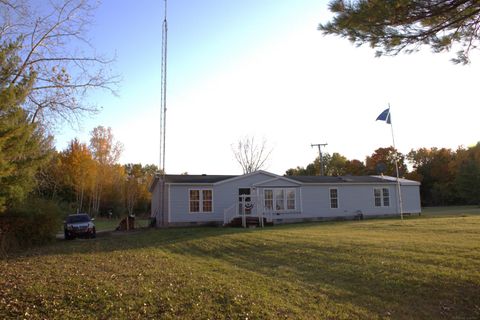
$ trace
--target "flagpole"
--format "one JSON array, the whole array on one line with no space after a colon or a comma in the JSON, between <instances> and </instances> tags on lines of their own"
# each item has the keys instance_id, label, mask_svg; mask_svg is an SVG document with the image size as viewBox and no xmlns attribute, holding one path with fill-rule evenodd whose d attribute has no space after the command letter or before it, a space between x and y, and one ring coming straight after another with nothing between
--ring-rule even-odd
<instances>
[{"instance_id":1,"label":"flagpole","mask_svg":"<svg viewBox=\"0 0 480 320\"><path fill-rule=\"evenodd\" d=\"M399 199L400 212L401 220L403 220L403 204L401 190L399 178L399 174L398 163L397 154L395 154L395 164L397 183L397 192ZM396 153L395 139L394 136L393 124L391 120L390 105L388 102L389 112L388 118L389 116L390 118L391 131L392 137L393 147Z\"/></svg>"}]
</instances>

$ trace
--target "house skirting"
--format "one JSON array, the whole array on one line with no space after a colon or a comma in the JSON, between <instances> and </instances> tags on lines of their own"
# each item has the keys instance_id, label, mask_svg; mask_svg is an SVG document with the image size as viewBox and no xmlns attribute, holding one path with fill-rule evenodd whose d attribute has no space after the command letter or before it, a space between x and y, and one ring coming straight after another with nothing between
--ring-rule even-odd
<instances>
[{"instance_id":1,"label":"house skirting","mask_svg":"<svg viewBox=\"0 0 480 320\"><path fill-rule=\"evenodd\" d=\"M215 227L223 226L223 221L197 221L193 222L172 222L168 223L168 227L185 227L204 226L217 226Z\"/></svg>"}]
</instances>

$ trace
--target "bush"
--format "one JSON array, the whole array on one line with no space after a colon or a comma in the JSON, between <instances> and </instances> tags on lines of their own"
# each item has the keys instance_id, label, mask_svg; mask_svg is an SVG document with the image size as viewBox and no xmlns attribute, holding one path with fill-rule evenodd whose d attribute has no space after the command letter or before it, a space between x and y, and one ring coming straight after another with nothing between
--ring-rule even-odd
<instances>
[{"instance_id":1,"label":"bush","mask_svg":"<svg viewBox=\"0 0 480 320\"><path fill-rule=\"evenodd\" d=\"M4 214L0 215L0 253L3 254L22 248L26 248L35 245L43 244L53 240L59 229L62 215L62 211L57 203L53 201L42 199L28 199L23 203L9 210Z\"/></svg>"}]
</instances>

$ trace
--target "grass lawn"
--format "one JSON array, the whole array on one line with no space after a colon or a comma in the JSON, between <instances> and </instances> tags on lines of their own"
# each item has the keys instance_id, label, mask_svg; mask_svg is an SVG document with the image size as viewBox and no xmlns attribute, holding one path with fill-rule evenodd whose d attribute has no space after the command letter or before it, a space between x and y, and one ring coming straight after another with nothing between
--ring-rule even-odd
<instances>
[{"instance_id":1,"label":"grass lawn","mask_svg":"<svg viewBox=\"0 0 480 320\"><path fill-rule=\"evenodd\" d=\"M258 229L196 228L148 230L128 235L117 235L89 240L60 241L0 261L0 318L99 319L183 319L467 319L480 319L480 215L408 218L404 222L393 219L287 225Z\"/></svg>"},{"instance_id":2,"label":"grass lawn","mask_svg":"<svg viewBox=\"0 0 480 320\"><path fill-rule=\"evenodd\" d=\"M97 231L112 231L116 229L119 226L121 219L114 219L98 218L94 221L96 228ZM135 228L140 228L147 227L149 223L149 219L141 218L136 217L135 222Z\"/></svg>"},{"instance_id":3,"label":"grass lawn","mask_svg":"<svg viewBox=\"0 0 480 320\"><path fill-rule=\"evenodd\" d=\"M446 207L426 207L422 208L422 215L427 216L436 216L441 215L445 216L449 215L452 216L465 215L480 214L480 206L448 206Z\"/></svg>"}]
</instances>

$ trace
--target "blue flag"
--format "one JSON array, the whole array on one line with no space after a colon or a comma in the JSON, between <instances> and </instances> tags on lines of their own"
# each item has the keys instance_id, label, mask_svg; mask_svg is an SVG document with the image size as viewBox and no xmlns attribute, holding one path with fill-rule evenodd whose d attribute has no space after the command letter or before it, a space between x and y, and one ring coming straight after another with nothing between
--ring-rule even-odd
<instances>
[{"instance_id":1,"label":"blue flag","mask_svg":"<svg viewBox=\"0 0 480 320\"><path fill-rule=\"evenodd\" d=\"M382 121L386 121L386 123L391 124L391 119L390 108L386 108L377 118L376 121L380 120Z\"/></svg>"}]
</instances>

